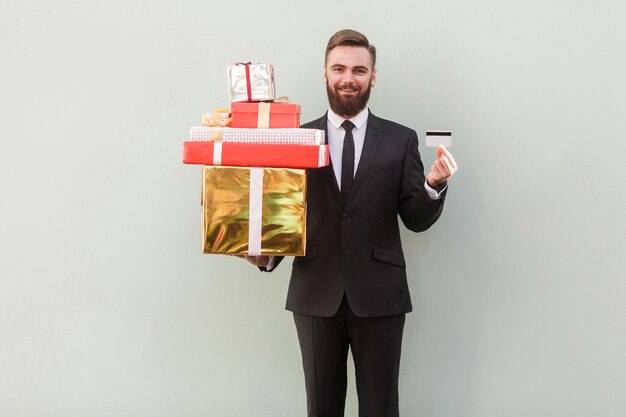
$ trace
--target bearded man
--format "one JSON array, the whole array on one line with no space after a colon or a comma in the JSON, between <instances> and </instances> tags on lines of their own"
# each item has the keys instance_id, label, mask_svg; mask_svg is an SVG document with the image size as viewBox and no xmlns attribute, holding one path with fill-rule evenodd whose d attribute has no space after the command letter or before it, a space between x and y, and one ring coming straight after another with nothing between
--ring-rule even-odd
<instances>
[{"instance_id":1,"label":"bearded man","mask_svg":"<svg viewBox=\"0 0 626 417\"><path fill-rule=\"evenodd\" d=\"M325 130L331 157L330 167L307 170L307 229L306 256L294 258L286 306L293 314L302 354L309 416L339 417L344 415L347 381L347 354L351 348L354 361L360 417L395 417L399 416L398 397L398 381L402 336L406 313L412 310L401 243L398 216L409 230L419 232L428 229L440 217L447 190L447 179L458 169L454 159L444 147L438 148L437 159L425 177L419 152L416 132L399 124L374 116L366 106L376 79L376 49L363 34L352 30L342 30L331 36L326 49L324 75L330 108L324 116L301 127ZM282 257L248 257L249 261L267 271L274 270Z\"/></svg>"}]
</instances>

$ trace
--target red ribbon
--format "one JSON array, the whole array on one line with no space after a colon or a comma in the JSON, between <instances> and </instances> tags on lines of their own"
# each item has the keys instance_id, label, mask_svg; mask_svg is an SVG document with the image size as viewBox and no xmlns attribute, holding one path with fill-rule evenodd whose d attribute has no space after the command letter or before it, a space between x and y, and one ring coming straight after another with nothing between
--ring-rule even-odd
<instances>
[{"instance_id":1,"label":"red ribbon","mask_svg":"<svg viewBox=\"0 0 626 417\"><path fill-rule=\"evenodd\" d=\"M248 102L252 101L251 90L250 72L249 67L251 64L251 62L244 63L242 62L237 62L236 65L245 65L245 70L246 80L247 90Z\"/></svg>"}]
</instances>

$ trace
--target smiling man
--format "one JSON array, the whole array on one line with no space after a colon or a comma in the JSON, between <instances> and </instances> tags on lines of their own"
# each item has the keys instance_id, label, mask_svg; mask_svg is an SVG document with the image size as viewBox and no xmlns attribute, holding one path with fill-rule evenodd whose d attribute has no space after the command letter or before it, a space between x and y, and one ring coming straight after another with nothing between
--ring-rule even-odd
<instances>
[{"instance_id":1,"label":"smiling man","mask_svg":"<svg viewBox=\"0 0 626 417\"><path fill-rule=\"evenodd\" d=\"M457 169L454 159L444 147L437 149L437 158L426 177L418 150L418 140L414 130L373 115L366 106L376 79L376 49L361 32L342 30L331 36L326 49L324 75L330 108L324 116L301 127L326 130L331 157L331 167L307 170L307 255L294 259L286 306L293 314L303 359L309 416L339 417L344 415L347 381L347 356L350 348L354 359L360 417L398 417L398 381L402 336L406 313L412 311L400 234L398 216L409 230L419 232L428 229L440 217L447 189L447 180ZM283 258L253 257L250 261L265 270L273 270Z\"/></svg>"}]
</instances>

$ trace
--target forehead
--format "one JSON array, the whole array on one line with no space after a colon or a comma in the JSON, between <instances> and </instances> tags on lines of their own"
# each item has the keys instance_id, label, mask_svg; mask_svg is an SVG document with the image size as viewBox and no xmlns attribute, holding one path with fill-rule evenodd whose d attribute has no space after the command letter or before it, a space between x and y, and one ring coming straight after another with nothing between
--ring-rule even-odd
<instances>
[{"instance_id":1,"label":"forehead","mask_svg":"<svg viewBox=\"0 0 626 417\"><path fill-rule=\"evenodd\" d=\"M332 49L328 55L326 65L329 68L335 65L339 65L350 68L357 67L365 67L371 70L372 64L372 59L369 52L365 47L351 46L345 46L338 46Z\"/></svg>"}]
</instances>

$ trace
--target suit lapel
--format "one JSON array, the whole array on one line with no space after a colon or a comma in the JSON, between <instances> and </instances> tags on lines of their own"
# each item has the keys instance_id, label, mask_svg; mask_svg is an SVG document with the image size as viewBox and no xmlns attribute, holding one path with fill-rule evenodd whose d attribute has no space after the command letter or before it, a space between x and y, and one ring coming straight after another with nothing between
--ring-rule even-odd
<instances>
[{"instance_id":1,"label":"suit lapel","mask_svg":"<svg viewBox=\"0 0 626 417\"><path fill-rule=\"evenodd\" d=\"M368 170L373 160L381 140L382 134L382 130L378 118L370 112L368 119L365 139L361 155L348 201L346 205L351 201L361 185ZM337 186L338 195L340 196L339 190Z\"/></svg>"},{"instance_id":2,"label":"suit lapel","mask_svg":"<svg viewBox=\"0 0 626 417\"><path fill-rule=\"evenodd\" d=\"M329 185L331 189L332 193L339 203L339 204L343 205L343 202L337 181L337 180L334 174L334 170L332 162L332 158L329 157L329 166L322 168L316 168L319 169L324 169L326 174ZM317 124L317 126L312 127L321 130L325 131L325 144L328 145L328 124L327 113L322 117L313 123Z\"/></svg>"}]
</instances>

